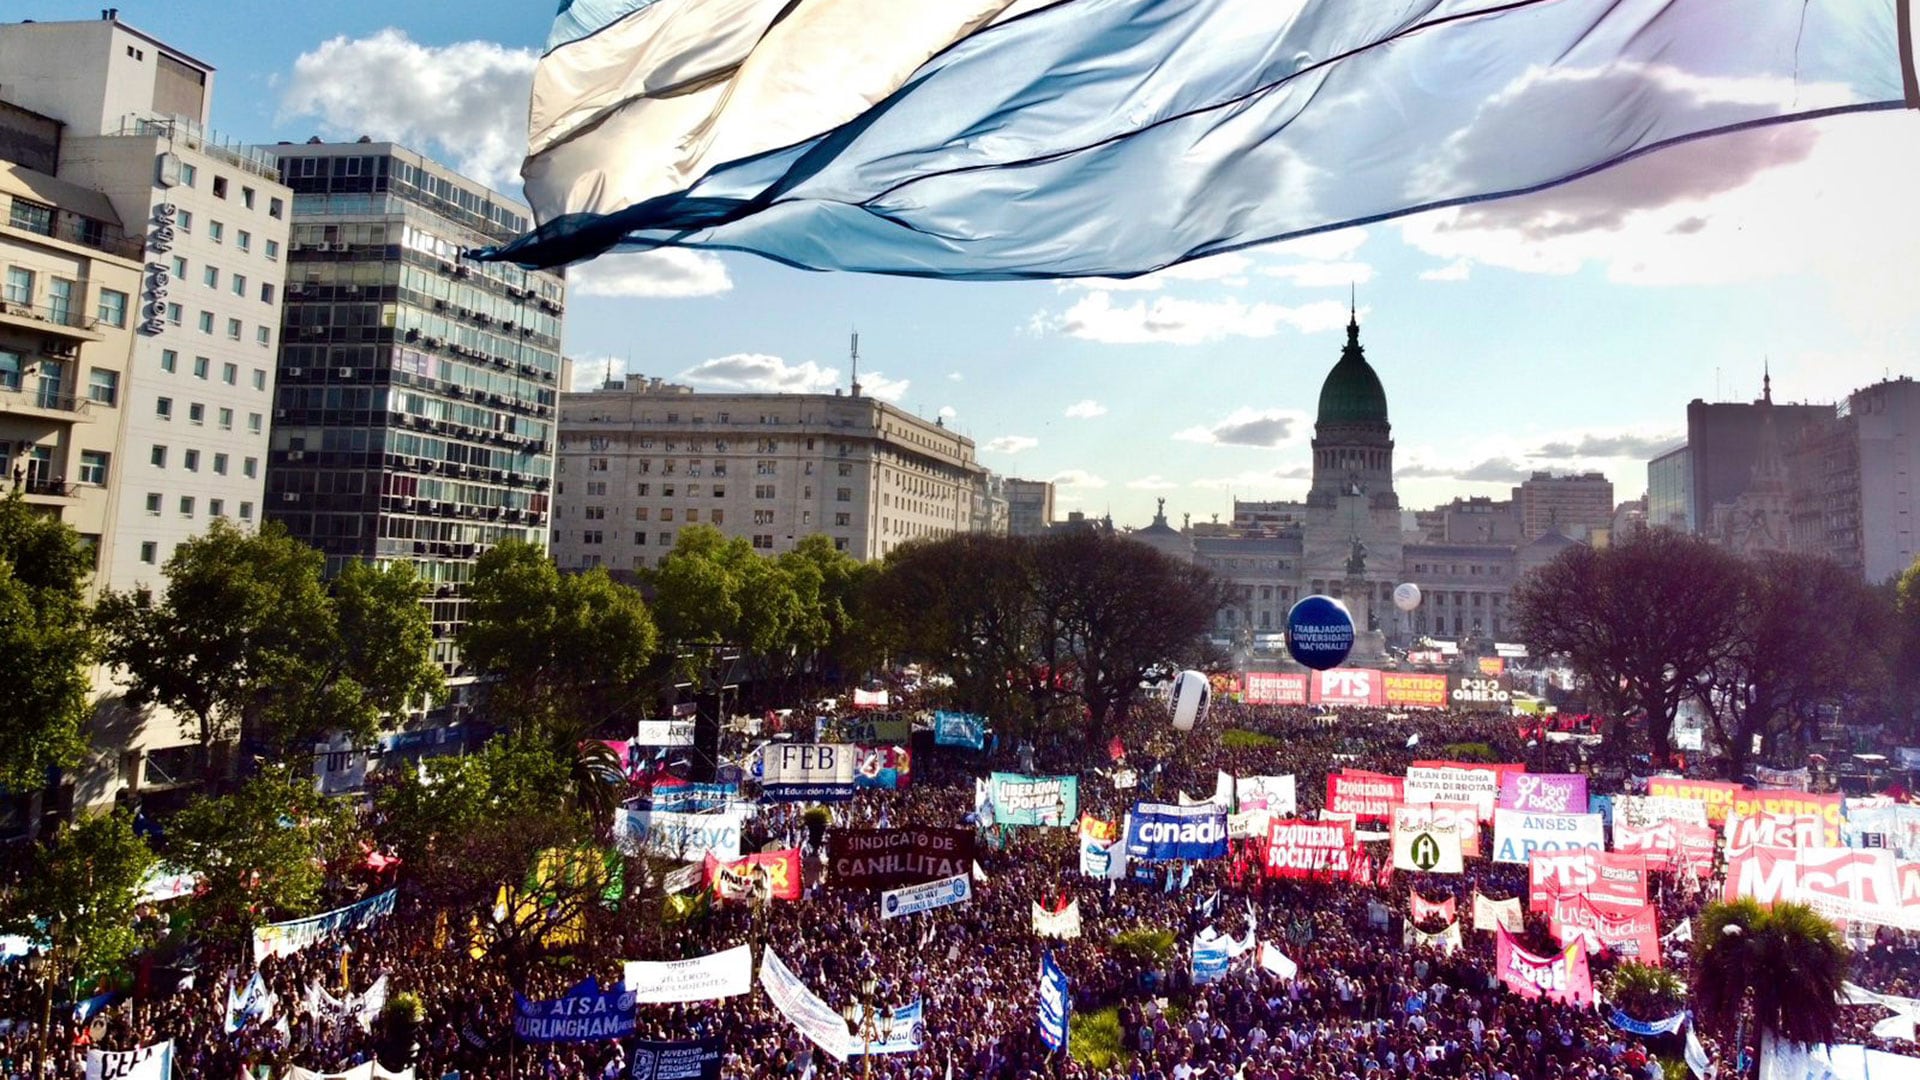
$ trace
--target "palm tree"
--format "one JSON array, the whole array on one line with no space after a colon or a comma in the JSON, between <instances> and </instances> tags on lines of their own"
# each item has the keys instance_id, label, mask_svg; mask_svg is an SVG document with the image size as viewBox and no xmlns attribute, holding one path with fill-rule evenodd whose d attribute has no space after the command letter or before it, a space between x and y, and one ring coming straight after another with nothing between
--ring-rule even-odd
<instances>
[{"instance_id":1,"label":"palm tree","mask_svg":"<svg viewBox=\"0 0 1920 1080\"><path fill-rule=\"evenodd\" d=\"M626 791L627 781L624 769L618 755L604 742L597 739L585 739L577 743L570 761L570 801L576 810L588 817L597 835L604 839L611 833L615 808L619 805Z\"/></svg>"},{"instance_id":2,"label":"palm tree","mask_svg":"<svg viewBox=\"0 0 1920 1080\"><path fill-rule=\"evenodd\" d=\"M1750 1015L1757 1033L1795 1043L1813 1045L1831 1043L1842 1021L1840 1000L1850 958L1841 935L1829 920L1802 904L1782 902L1767 910L1751 899L1712 904L1702 914L1694 948L1694 997L1696 1017L1703 1027L1731 1045L1738 1045L1737 1033Z\"/></svg>"},{"instance_id":3,"label":"palm tree","mask_svg":"<svg viewBox=\"0 0 1920 1080\"><path fill-rule=\"evenodd\" d=\"M1677 975L1666 969L1634 961L1626 961L1615 970L1611 978L1607 998L1633 1019L1651 1022L1668 1018L1683 1008L1686 994L1685 986Z\"/></svg>"}]
</instances>

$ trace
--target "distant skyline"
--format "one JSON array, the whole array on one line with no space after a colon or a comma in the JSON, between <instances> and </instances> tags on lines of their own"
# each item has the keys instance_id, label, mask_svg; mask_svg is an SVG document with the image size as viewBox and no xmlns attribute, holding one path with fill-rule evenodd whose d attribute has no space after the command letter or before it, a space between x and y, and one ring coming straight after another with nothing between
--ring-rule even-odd
<instances>
[{"instance_id":1,"label":"distant skyline","mask_svg":"<svg viewBox=\"0 0 1920 1080\"><path fill-rule=\"evenodd\" d=\"M607 364L708 389L826 390L846 385L848 334L859 329L866 391L971 435L987 468L1060 485L1056 506L1144 526L1163 496L1171 519L1230 517L1232 498L1302 498L1318 386L1339 355L1350 287L1357 289L1364 345L1388 392L1402 505L1421 509L1473 494L1500 497L1534 470L1605 472L1621 501L1644 492L1646 459L1682 440L1688 400L1754 400L1769 363L1777 401L1834 401L1883 377L1920 372L1920 214L1907 179L1920 163L1920 114L1891 112L1764 129L1672 149L1541 195L1441 212L1193 263L1131 282L963 284L800 272L755 259L679 251L611 257L572 271L565 346L580 386L598 385ZM206 0L126 0L120 19L216 66L213 126L242 141L374 138L401 142L517 196L529 77L554 5L520 0L343 2L274 8L271 20L245 20ZM23 0L8 18L98 19L99 4Z\"/></svg>"}]
</instances>

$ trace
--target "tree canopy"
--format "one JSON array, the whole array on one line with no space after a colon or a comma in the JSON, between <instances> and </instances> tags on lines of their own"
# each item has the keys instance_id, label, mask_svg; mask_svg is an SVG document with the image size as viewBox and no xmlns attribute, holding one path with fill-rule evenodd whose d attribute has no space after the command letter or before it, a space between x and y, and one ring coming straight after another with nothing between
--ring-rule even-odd
<instances>
[{"instance_id":1,"label":"tree canopy","mask_svg":"<svg viewBox=\"0 0 1920 1080\"><path fill-rule=\"evenodd\" d=\"M63 825L55 835L33 850L31 868L0 906L0 929L51 945L62 969L86 975L110 972L132 953L138 942L132 919L140 886L156 860L152 851L134 831L130 813L124 811L90 816Z\"/></svg>"},{"instance_id":2,"label":"tree canopy","mask_svg":"<svg viewBox=\"0 0 1920 1080\"><path fill-rule=\"evenodd\" d=\"M327 867L341 865L360 854L351 806L318 794L310 774L273 764L230 794L193 799L172 819L167 833L169 861L205 877L204 890L189 901L198 922L235 934L256 924L311 914L327 880Z\"/></svg>"},{"instance_id":3,"label":"tree canopy","mask_svg":"<svg viewBox=\"0 0 1920 1080\"><path fill-rule=\"evenodd\" d=\"M55 518L34 512L17 492L0 498L0 652L9 658L8 674L0 685L0 787L16 792L33 790L45 783L49 768L74 766L85 753L90 712L88 670L98 653L98 638L92 629L85 600L85 580L92 567L75 531Z\"/></svg>"}]
</instances>

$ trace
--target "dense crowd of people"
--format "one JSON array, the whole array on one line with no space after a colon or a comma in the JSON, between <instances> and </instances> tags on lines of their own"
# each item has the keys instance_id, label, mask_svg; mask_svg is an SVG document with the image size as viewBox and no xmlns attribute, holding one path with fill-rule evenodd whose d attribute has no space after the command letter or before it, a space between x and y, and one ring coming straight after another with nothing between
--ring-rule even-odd
<instances>
[{"instance_id":1,"label":"dense crowd of people","mask_svg":"<svg viewBox=\"0 0 1920 1080\"><path fill-rule=\"evenodd\" d=\"M1482 1080L1630 1080L1660 1076L1657 1055L1676 1056L1677 1039L1643 1039L1610 1024L1607 1010L1518 997L1494 977L1492 934L1471 931L1471 896L1526 897L1526 868L1473 859L1464 875L1399 874L1375 883L1278 881L1247 870L1258 858L1239 840L1233 858L1197 864L1183 885L1087 879L1080 874L1073 828L982 827L973 900L910 918L881 919L874 890L842 887L812 870L801 900L717 904L663 928L655 915L612 922L582 955L513 973L402 890L393 916L260 967L277 1004L273 1014L226 1032L227 996L254 973L243 946L208 944L190 978L145 976L143 988L86 1020L53 1008L48 1055L35 1074L48 990L24 962L0 968L0 1076L83 1077L86 1045L123 1050L171 1038L183 1076L283 1075L293 1065L326 1073L372 1060L376 1040L355 1018L310 1004L315 985L345 999L376 983L422 999L415 1076L504 1080L625 1075L631 1059L624 1041L531 1045L513 1037L514 993L553 998L589 973L610 985L622 977L614 959L689 959L743 943L775 949L805 984L835 1009L862 1000L861 983L874 980L876 1007L923 1003L926 1035L919 1051L835 1063L782 1016L761 989L716 1001L639 1007L638 1037L724 1039L724 1077L745 1079L866 1074L908 1080L946 1077L1165 1080L1410 1080L1419 1076ZM1579 768L1577 745L1532 738L1500 714L1346 711L1333 718L1302 709L1219 703L1204 727L1186 736L1167 730L1165 710L1144 706L1118 732L1139 787L1115 789L1107 749L1004 745L984 753L945 748L921 756L904 791L868 790L831 808L833 827L972 824L975 778L993 767L1080 774L1080 811L1116 823L1135 800L1210 795L1218 769L1238 775L1295 775L1302 816L1318 811L1327 772L1350 765L1393 774L1450 744L1483 743L1495 758L1549 773ZM1048 948L1069 979L1076 1013L1116 1009L1119 1057L1103 1065L1048 1051L1035 1030L1036 969ZM1243 960L1222 980L1195 986L1186 945L1207 925L1236 939L1250 929L1298 965L1290 980ZM1920 952L1913 941L1885 935L1855 958L1855 982L1907 997L1920 987ZM1452 953L1402 944L1410 891L1434 901L1453 896L1466 930L1464 947ZM1692 917L1720 886L1654 875L1663 932ZM765 804L751 829L757 839L801 846L818 862L799 804ZM1083 929L1077 940L1040 940L1032 930L1032 904L1077 900ZM1879 1041L1867 1031L1885 1010L1849 1008L1848 1037L1908 1054L1914 1044ZM1171 953L1118 947L1114 936L1132 930L1169 932ZM1553 947L1538 916L1529 916L1527 940L1544 953ZM1686 944L1669 941L1665 960L1685 978ZM1612 960L1597 956L1593 979L1603 985ZM1266 736L1221 741L1224 728ZM1717 1061L1735 1049L1708 1044Z\"/></svg>"}]
</instances>

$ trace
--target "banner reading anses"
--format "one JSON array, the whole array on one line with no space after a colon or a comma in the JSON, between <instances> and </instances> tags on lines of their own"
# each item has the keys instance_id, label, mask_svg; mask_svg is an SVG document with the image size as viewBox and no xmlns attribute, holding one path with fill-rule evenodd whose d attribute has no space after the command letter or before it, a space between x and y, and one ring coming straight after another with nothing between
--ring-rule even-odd
<instances>
[{"instance_id":1,"label":"banner reading anses","mask_svg":"<svg viewBox=\"0 0 1920 1080\"><path fill-rule=\"evenodd\" d=\"M1495 813L1495 847L1493 862L1526 864L1534 851L1552 852L1576 849L1602 850L1606 847L1603 820L1599 814L1549 814L1497 809Z\"/></svg>"}]
</instances>

